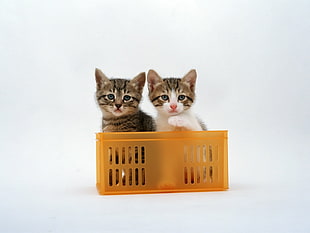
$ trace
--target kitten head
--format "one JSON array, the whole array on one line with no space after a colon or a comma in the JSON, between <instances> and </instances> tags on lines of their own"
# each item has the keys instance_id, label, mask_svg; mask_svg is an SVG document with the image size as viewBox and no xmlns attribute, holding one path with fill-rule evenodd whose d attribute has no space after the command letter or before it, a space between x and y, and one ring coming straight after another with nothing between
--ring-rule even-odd
<instances>
[{"instance_id":1,"label":"kitten head","mask_svg":"<svg viewBox=\"0 0 310 233\"><path fill-rule=\"evenodd\" d=\"M95 74L97 86L96 97L97 97L97 101L102 112L104 117L110 118L111 117L118 117L133 114L137 112L139 103L142 97L142 93L145 82L145 73L143 72L139 74L131 80L123 79L110 79L106 77L100 69L96 69Z\"/></svg>"},{"instance_id":2,"label":"kitten head","mask_svg":"<svg viewBox=\"0 0 310 233\"><path fill-rule=\"evenodd\" d=\"M195 87L196 79L197 75L195 70L191 70L182 78L166 78L162 79L154 70L149 70L147 76L148 85L149 93L149 98L160 114L163 114L167 116L172 116L177 115L189 109L192 105L194 101L195 97Z\"/></svg>"}]
</instances>

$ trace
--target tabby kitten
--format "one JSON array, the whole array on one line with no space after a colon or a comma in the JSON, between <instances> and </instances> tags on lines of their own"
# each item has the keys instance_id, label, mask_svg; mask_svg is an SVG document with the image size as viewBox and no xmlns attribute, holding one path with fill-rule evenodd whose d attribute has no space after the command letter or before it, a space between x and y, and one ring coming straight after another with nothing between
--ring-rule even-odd
<instances>
[{"instance_id":1,"label":"tabby kitten","mask_svg":"<svg viewBox=\"0 0 310 233\"><path fill-rule=\"evenodd\" d=\"M96 96L98 104L102 112L102 132L123 132L146 131L155 131L155 123L152 117L148 115L139 109L139 104L141 99L146 77L144 72L139 74L131 80L123 79L110 79L106 77L100 69L96 69L95 74L97 86Z\"/></svg>"},{"instance_id":2,"label":"tabby kitten","mask_svg":"<svg viewBox=\"0 0 310 233\"><path fill-rule=\"evenodd\" d=\"M149 97L151 101L157 110L158 114L156 121L157 131L183 131L187 130L196 131L207 130L205 125L192 113L191 108L194 102L195 98L195 87L196 79L197 75L195 70L191 70L182 78L166 78L162 79L154 70L149 70L147 76L148 85L149 93Z\"/></svg>"}]
</instances>

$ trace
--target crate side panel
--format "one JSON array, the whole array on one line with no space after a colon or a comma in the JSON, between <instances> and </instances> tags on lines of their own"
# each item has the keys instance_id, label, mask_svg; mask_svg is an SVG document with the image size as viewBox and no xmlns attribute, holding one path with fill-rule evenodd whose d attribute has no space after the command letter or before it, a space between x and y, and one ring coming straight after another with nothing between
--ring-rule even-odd
<instances>
[{"instance_id":1,"label":"crate side panel","mask_svg":"<svg viewBox=\"0 0 310 233\"><path fill-rule=\"evenodd\" d=\"M158 138L153 140L147 139L123 140L104 140L99 156L97 154L97 162L101 163L98 168L102 182L97 186L100 194L144 193L155 192L169 192L202 191L225 190L227 187L227 168L225 171L225 161L227 163L227 143L226 136L227 132L217 132L217 137L205 137L205 134L190 134L192 137L181 138L177 137L158 140ZM223 137L218 137L220 133ZM103 141L104 137L99 138Z\"/></svg>"},{"instance_id":2,"label":"crate side panel","mask_svg":"<svg viewBox=\"0 0 310 233\"><path fill-rule=\"evenodd\" d=\"M128 142L106 142L103 148L103 152L101 155L103 164L105 164L105 168L99 172L103 173L103 178L105 181L104 190L111 192L128 192L142 190L156 190L160 172L160 160L158 154L160 154L162 148L158 144L151 141L145 141L147 142L142 141Z\"/></svg>"}]
</instances>

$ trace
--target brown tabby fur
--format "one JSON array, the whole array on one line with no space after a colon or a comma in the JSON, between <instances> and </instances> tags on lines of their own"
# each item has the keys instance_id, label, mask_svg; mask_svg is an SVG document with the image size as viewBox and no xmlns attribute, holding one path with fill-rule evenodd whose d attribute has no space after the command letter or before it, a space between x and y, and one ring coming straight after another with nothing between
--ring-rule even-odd
<instances>
[{"instance_id":1,"label":"brown tabby fur","mask_svg":"<svg viewBox=\"0 0 310 233\"><path fill-rule=\"evenodd\" d=\"M109 79L103 74L101 70L96 69L95 75L96 77L97 89L96 94L97 102L102 112L102 132L126 132L149 131L155 131L156 127L153 118L139 109L139 104L141 100L146 77L144 72L139 74L131 80L123 79Z\"/></svg>"}]
</instances>

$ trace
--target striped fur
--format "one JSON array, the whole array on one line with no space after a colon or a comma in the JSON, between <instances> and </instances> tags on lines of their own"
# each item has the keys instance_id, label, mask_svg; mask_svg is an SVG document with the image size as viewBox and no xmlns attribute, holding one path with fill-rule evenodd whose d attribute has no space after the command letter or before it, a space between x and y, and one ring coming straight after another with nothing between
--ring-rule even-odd
<instances>
[{"instance_id":1,"label":"striped fur","mask_svg":"<svg viewBox=\"0 0 310 233\"><path fill-rule=\"evenodd\" d=\"M101 70L96 69L95 75L96 77L97 89L96 94L97 102L103 114L102 121L102 132L124 132L147 131L155 131L155 124L153 118L139 109L139 104L142 97L142 93L145 82L145 73L141 73L131 80L123 79L109 79L103 74Z\"/></svg>"},{"instance_id":2,"label":"striped fur","mask_svg":"<svg viewBox=\"0 0 310 233\"><path fill-rule=\"evenodd\" d=\"M186 74L183 78L162 78L153 70L149 70L147 77L149 93L149 98L150 100L157 110L158 114L156 121L157 131L168 131L191 130L197 131L202 130L206 130L205 125L191 112L191 108L194 103L195 99L195 87L196 79L197 75L195 70L192 70Z\"/></svg>"}]
</instances>

